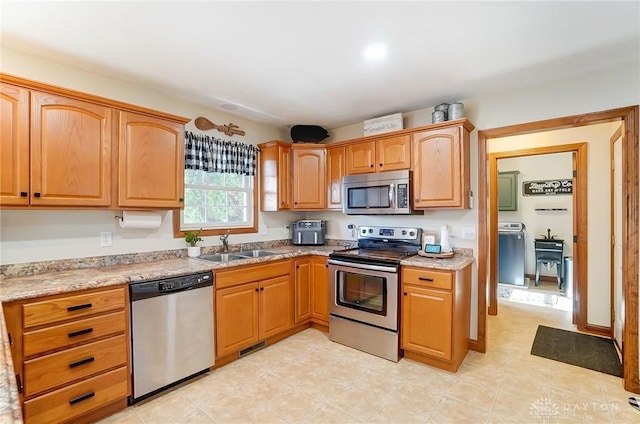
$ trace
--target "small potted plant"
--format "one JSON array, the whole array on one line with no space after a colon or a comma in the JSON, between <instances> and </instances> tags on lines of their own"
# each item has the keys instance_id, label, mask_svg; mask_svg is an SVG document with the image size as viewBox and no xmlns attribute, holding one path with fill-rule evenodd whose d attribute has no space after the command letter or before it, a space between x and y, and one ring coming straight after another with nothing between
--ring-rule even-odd
<instances>
[{"instance_id":1,"label":"small potted plant","mask_svg":"<svg viewBox=\"0 0 640 424\"><path fill-rule=\"evenodd\" d=\"M202 229L201 227L197 232L186 231L185 236L185 241L188 245L188 253L187 251L189 257L199 257L201 253L201 247L196 244L203 240L200 236Z\"/></svg>"}]
</instances>

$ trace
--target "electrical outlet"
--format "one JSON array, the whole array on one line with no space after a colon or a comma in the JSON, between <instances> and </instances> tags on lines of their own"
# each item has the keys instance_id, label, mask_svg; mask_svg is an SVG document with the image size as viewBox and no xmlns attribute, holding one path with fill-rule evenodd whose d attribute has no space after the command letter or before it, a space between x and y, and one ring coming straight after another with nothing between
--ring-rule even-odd
<instances>
[{"instance_id":1,"label":"electrical outlet","mask_svg":"<svg viewBox=\"0 0 640 424\"><path fill-rule=\"evenodd\" d=\"M101 247L111 247L112 245L112 232L101 232L100 235L100 243Z\"/></svg>"},{"instance_id":2,"label":"electrical outlet","mask_svg":"<svg viewBox=\"0 0 640 424\"><path fill-rule=\"evenodd\" d=\"M474 227L463 227L461 230L461 238L467 240L472 240L476 239L476 228Z\"/></svg>"},{"instance_id":3,"label":"electrical outlet","mask_svg":"<svg viewBox=\"0 0 640 424\"><path fill-rule=\"evenodd\" d=\"M289 228L290 228L288 224L283 224L283 234L285 235L289 235Z\"/></svg>"}]
</instances>

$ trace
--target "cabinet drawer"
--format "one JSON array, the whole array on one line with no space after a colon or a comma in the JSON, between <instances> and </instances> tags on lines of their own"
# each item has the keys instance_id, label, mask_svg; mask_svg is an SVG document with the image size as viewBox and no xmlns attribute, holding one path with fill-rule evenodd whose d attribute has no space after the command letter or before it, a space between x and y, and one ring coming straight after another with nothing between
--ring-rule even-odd
<instances>
[{"instance_id":1,"label":"cabinet drawer","mask_svg":"<svg viewBox=\"0 0 640 424\"><path fill-rule=\"evenodd\" d=\"M241 267L226 271L215 272L215 284L216 288L223 288L271 278L283 275L289 275L292 271L292 265L290 260L285 261L280 261L272 263Z\"/></svg>"},{"instance_id":2,"label":"cabinet drawer","mask_svg":"<svg viewBox=\"0 0 640 424\"><path fill-rule=\"evenodd\" d=\"M411 268L403 268L402 275L402 284L412 284L427 287L451 290L453 285L453 273L449 271L439 271L429 269Z\"/></svg>"},{"instance_id":3,"label":"cabinet drawer","mask_svg":"<svg viewBox=\"0 0 640 424\"><path fill-rule=\"evenodd\" d=\"M59 423L128 396L127 368L123 367L112 371L86 380L31 400L24 402L25 421L30 424L53 423Z\"/></svg>"},{"instance_id":4,"label":"cabinet drawer","mask_svg":"<svg viewBox=\"0 0 640 424\"><path fill-rule=\"evenodd\" d=\"M23 324L25 328L46 324L54 323L74 318L84 317L97 313L120 309L124 309L126 300L124 288L115 289L54 299L40 302L28 303L22 306L23 320Z\"/></svg>"},{"instance_id":5,"label":"cabinet drawer","mask_svg":"<svg viewBox=\"0 0 640 424\"><path fill-rule=\"evenodd\" d=\"M88 342L106 336L119 333L124 333L126 326L126 318L124 310L116 313L81 320L29 332L24 334L24 341L23 348L24 356L27 357L41 353L62 348L82 342Z\"/></svg>"},{"instance_id":6,"label":"cabinet drawer","mask_svg":"<svg viewBox=\"0 0 640 424\"><path fill-rule=\"evenodd\" d=\"M25 382L25 395L29 396L43 391L99 372L107 369L126 364L127 359L126 348L126 337L122 335L101 341L92 343L24 362Z\"/></svg>"}]
</instances>

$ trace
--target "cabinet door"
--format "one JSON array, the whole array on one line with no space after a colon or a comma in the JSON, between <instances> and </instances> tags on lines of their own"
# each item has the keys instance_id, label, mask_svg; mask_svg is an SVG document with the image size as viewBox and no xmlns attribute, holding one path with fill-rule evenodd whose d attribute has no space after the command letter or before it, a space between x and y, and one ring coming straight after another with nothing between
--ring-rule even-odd
<instances>
[{"instance_id":1,"label":"cabinet door","mask_svg":"<svg viewBox=\"0 0 640 424\"><path fill-rule=\"evenodd\" d=\"M111 202L112 109L103 106L59 96L33 91L31 95L32 114L31 127L31 205L82 206L109 206Z\"/></svg>"},{"instance_id":2,"label":"cabinet door","mask_svg":"<svg viewBox=\"0 0 640 424\"><path fill-rule=\"evenodd\" d=\"M0 205L29 205L29 91L23 88L0 82Z\"/></svg>"},{"instance_id":3,"label":"cabinet door","mask_svg":"<svg viewBox=\"0 0 640 424\"><path fill-rule=\"evenodd\" d=\"M403 286L402 310L402 347L407 350L431 356L439 359L450 360L452 356L452 294L448 291L436 290L407 285Z\"/></svg>"},{"instance_id":4,"label":"cabinet door","mask_svg":"<svg viewBox=\"0 0 640 424\"><path fill-rule=\"evenodd\" d=\"M463 141L460 126L417 133L413 135L413 168L414 208L468 208L469 167L468 150L468 136Z\"/></svg>"},{"instance_id":5,"label":"cabinet door","mask_svg":"<svg viewBox=\"0 0 640 424\"><path fill-rule=\"evenodd\" d=\"M517 211L518 187L518 177L519 171L511 171L507 172L498 172L498 211Z\"/></svg>"},{"instance_id":6,"label":"cabinet door","mask_svg":"<svg viewBox=\"0 0 640 424\"><path fill-rule=\"evenodd\" d=\"M292 327L293 316L291 292L291 283L289 275L286 275L273 278L260 282L259 321L259 328L260 340L283 332Z\"/></svg>"},{"instance_id":7,"label":"cabinet door","mask_svg":"<svg viewBox=\"0 0 640 424\"><path fill-rule=\"evenodd\" d=\"M338 147L329 147L327 150L327 186L328 196L327 209L342 209L342 179L345 174L345 146L340 146Z\"/></svg>"},{"instance_id":8,"label":"cabinet door","mask_svg":"<svg viewBox=\"0 0 640 424\"><path fill-rule=\"evenodd\" d=\"M293 166L293 210L322 210L326 209L326 152L324 148L301 148L299 149L294 147L292 156Z\"/></svg>"},{"instance_id":9,"label":"cabinet door","mask_svg":"<svg viewBox=\"0 0 640 424\"><path fill-rule=\"evenodd\" d=\"M259 288L257 282L238 286L216 290L215 298L216 350L218 358L238 351L259 341L258 314L258 306Z\"/></svg>"},{"instance_id":10,"label":"cabinet door","mask_svg":"<svg viewBox=\"0 0 640 424\"><path fill-rule=\"evenodd\" d=\"M376 160L375 151L376 145L375 141L370 141L366 142L363 142L346 145L346 175L358 174L375 172L375 158Z\"/></svg>"},{"instance_id":11,"label":"cabinet door","mask_svg":"<svg viewBox=\"0 0 640 424\"><path fill-rule=\"evenodd\" d=\"M311 318L319 320L328 323L329 319L328 286L328 277L327 258L321 257L313 257L311 261Z\"/></svg>"},{"instance_id":12,"label":"cabinet door","mask_svg":"<svg viewBox=\"0 0 640 424\"><path fill-rule=\"evenodd\" d=\"M311 309L311 261L310 257L305 259L300 259L295 261L295 317L294 315L295 324L298 324L307 320L311 317L312 310Z\"/></svg>"},{"instance_id":13,"label":"cabinet door","mask_svg":"<svg viewBox=\"0 0 640 424\"><path fill-rule=\"evenodd\" d=\"M162 208L182 208L184 192L184 126L178 123L150 117L144 115L121 111L120 113L118 199L119 206Z\"/></svg>"},{"instance_id":14,"label":"cabinet door","mask_svg":"<svg viewBox=\"0 0 640 424\"><path fill-rule=\"evenodd\" d=\"M387 171L405 169L409 169L411 165L411 136L407 134L399 136L386 138L378 140L376 144L376 155L377 171Z\"/></svg>"},{"instance_id":15,"label":"cabinet door","mask_svg":"<svg viewBox=\"0 0 640 424\"><path fill-rule=\"evenodd\" d=\"M272 211L287 210L291 208L291 147L279 141L274 141L268 143L259 145L260 151L260 178L261 204L260 206L262 211Z\"/></svg>"},{"instance_id":16,"label":"cabinet door","mask_svg":"<svg viewBox=\"0 0 640 424\"><path fill-rule=\"evenodd\" d=\"M278 146L278 166L277 173L278 195L278 209L281 210L291 209L292 196L291 177L291 148L284 146Z\"/></svg>"}]
</instances>

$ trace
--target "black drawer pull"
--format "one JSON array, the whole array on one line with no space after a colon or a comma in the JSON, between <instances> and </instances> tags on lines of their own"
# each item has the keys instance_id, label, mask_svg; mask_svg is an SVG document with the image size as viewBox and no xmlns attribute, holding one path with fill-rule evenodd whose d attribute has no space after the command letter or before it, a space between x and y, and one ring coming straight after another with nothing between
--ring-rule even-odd
<instances>
[{"instance_id":1,"label":"black drawer pull","mask_svg":"<svg viewBox=\"0 0 640 424\"><path fill-rule=\"evenodd\" d=\"M24 387L22 383L20 374L17 374L15 375L16 379L16 383L18 388L18 392L20 393L24 393L23 392Z\"/></svg>"},{"instance_id":2,"label":"black drawer pull","mask_svg":"<svg viewBox=\"0 0 640 424\"><path fill-rule=\"evenodd\" d=\"M85 334L91 333L93 332L93 328L88 328L86 329L80 330L73 332L68 333L68 337L70 338L78 336Z\"/></svg>"},{"instance_id":3,"label":"black drawer pull","mask_svg":"<svg viewBox=\"0 0 640 424\"><path fill-rule=\"evenodd\" d=\"M67 307L67 311L71 312L72 311L89 308L93 307L91 303L86 303L88 304L84 304Z\"/></svg>"},{"instance_id":4,"label":"black drawer pull","mask_svg":"<svg viewBox=\"0 0 640 424\"><path fill-rule=\"evenodd\" d=\"M433 279L432 278L424 277L419 277L418 279L422 281L426 281L433 282Z\"/></svg>"},{"instance_id":5,"label":"black drawer pull","mask_svg":"<svg viewBox=\"0 0 640 424\"><path fill-rule=\"evenodd\" d=\"M69 364L69 368L73 368L81 365L93 362L95 359L92 355L91 357L80 360Z\"/></svg>"},{"instance_id":6,"label":"black drawer pull","mask_svg":"<svg viewBox=\"0 0 640 424\"><path fill-rule=\"evenodd\" d=\"M91 398L95 396L95 392L91 392L86 394L75 398L70 400L68 404L73 405L80 402Z\"/></svg>"}]
</instances>

